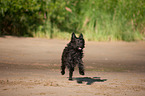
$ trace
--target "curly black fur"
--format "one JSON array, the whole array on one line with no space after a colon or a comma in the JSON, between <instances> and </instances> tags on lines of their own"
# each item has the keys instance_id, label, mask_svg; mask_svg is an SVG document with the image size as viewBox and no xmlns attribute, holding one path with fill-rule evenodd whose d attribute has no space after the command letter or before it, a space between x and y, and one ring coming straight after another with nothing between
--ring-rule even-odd
<instances>
[{"instance_id":1,"label":"curly black fur","mask_svg":"<svg viewBox=\"0 0 145 96\"><path fill-rule=\"evenodd\" d=\"M71 41L69 42L63 51L62 55L62 59L60 60L62 60L61 73L63 76L65 73L65 71L66 65L69 70L69 80L72 80L72 77L74 69L74 68L77 64L79 68L79 73L82 75L84 75L84 67L82 59L83 57L83 50L85 43L84 38L83 40L83 36L84 35L80 34L79 38L76 37L74 33L72 33Z\"/></svg>"}]
</instances>

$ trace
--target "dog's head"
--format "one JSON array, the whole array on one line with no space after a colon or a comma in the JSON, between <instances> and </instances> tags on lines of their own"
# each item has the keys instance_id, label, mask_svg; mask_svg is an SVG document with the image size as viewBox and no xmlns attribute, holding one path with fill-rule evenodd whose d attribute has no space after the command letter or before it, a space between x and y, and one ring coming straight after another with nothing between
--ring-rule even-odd
<instances>
[{"instance_id":1,"label":"dog's head","mask_svg":"<svg viewBox=\"0 0 145 96\"><path fill-rule=\"evenodd\" d=\"M71 42L71 47L72 45L74 49L81 50L84 48L85 42L83 38L83 35L81 33L79 37L76 37L75 33L72 33Z\"/></svg>"}]
</instances>

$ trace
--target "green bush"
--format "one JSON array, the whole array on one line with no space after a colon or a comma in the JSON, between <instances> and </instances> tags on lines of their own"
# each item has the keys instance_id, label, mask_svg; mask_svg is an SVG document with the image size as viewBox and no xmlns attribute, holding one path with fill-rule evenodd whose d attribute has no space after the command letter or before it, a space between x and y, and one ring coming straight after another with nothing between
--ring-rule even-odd
<instances>
[{"instance_id":1,"label":"green bush","mask_svg":"<svg viewBox=\"0 0 145 96\"><path fill-rule=\"evenodd\" d=\"M36 30L36 29L38 26L43 24L44 16L45 12L47 11L45 6L47 2L43 2L43 0L39 1L41 0L1 0L0 3L0 29L1 35L9 35L26 36L32 36L32 31Z\"/></svg>"},{"instance_id":2,"label":"green bush","mask_svg":"<svg viewBox=\"0 0 145 96\"><path fill-rule=\"evenodd\" d=\"M28 36L41 37L50 38L54 38L69 39L69 37L72 32L79 33L83 33L85 37L86 40L105 41L118 40L131 41L138 40L142 40L145 33L144 24L145 26L145 1L143 0L1 0L0 3L0 35L7 35Z\"/></svg>"}]
</instances>

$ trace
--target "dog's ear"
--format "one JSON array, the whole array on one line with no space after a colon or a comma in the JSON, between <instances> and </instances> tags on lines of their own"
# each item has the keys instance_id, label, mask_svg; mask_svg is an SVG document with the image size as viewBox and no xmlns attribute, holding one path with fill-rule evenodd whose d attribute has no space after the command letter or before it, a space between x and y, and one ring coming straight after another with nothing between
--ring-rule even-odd
<instances>
[{"instance_id":1,"label":"dog's ear","mask_svg":"<svg viewBox=\"0 0 145 96\"><path fill-rule=\"evenodd\" d=\"M81 39L83 39L83 34L81 33L79 37Z\"/></svg>"},{"instance_id":2,"label":"dog's ear","mask_svg":"<svg viewBox=\"0 0 145 96\"><path fill-rule=\"evenodd\" d=\"M73 31L72 35L71 40L75 39L76 37L75 33Z\"/></svg>"}]
</instances>

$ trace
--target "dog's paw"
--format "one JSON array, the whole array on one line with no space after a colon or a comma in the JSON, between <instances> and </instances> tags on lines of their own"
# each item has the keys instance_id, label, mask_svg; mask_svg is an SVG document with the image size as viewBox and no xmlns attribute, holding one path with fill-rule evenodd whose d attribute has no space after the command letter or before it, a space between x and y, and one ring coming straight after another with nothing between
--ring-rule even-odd
<instances>
[{"instance_id":1,"label":"dog's paw","mask_svg":"<svg viewBox=\"0 0 145 96\"><path fill-rule=\"evenodd\" d=\"M61 71L61 74L64 75L65 73L65 71Z\"/></svg>"},{"instance_id":2,"label":"dog's paw","mask_svg":"<svg viewBox=\"0 0 145 96\"><path fill-rule=\"evenodd\" d=\"M86 74L82 71L78 73L80 73L80 75L84 75Z\"/></svg>"},{"instance_id":3,"label":"dog's paw","mask_svg":"<svg viewBox=\"0 0 145 96\"><path fill-rule=\"evenodd\" d=\"M74 79L70 78L67 80L74 81L72 80Z\"/></svg>"}]
</instances>

